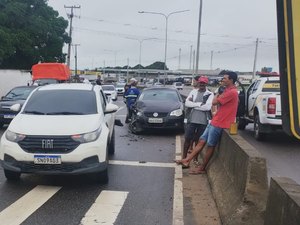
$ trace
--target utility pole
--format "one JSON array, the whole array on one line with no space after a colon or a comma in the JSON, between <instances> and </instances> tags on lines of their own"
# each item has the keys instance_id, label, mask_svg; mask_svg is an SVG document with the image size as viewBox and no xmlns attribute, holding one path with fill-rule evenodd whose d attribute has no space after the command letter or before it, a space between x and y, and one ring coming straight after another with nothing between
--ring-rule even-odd
<instances>
[{"instance_id":1,"label":"utility pole","mask_svg":"<svg viewBox=\"0 0 300 225\"><path fill-rule=\"evenodd\" d=\"M193 78L195 75L195 50L193 50L193 61L192 59L193 63L192 72Z\"/></svg>"},{"instance_id":2,"label":"utility pole","mask_svg":"<svg viewBox=\"0 0 300 225\"><path fill-rule=\"evenodd\" d=\"M200 47L200 40L201 26L202 10L202 0L200 0L199 18L198 27L198 31L197 46L196 59L196 63L195 74L197 77L198 73L199 57Z\"/></svg>"},{"instance_id":3,"label":"utility pole","mask_svg":"<svg viewBox=\"0 0 300 225\"><path fill-rule=\"evenodd\" d=\"M190 57L189 70L191 70L192 60L192 50L193 46L191 44L190 49Z\"/></svg>"},{"instance_id":4,"label":"utility pole","mask_svg":"<svg viewBox=\"0 0 300 225\"><path fill-rule=\"evenodd\" d=\"M71 10L71 14L67 14L67 15L70 20L70 26L69 33L70 41L68 45L68 51L67 60L67 64L70 68L70 56L71 52L72 38L72 22L74 15L74 8L80 8L80 6L64 6L64 8L70 8Z\"/></svg>"},{"instance_id":5,"label":"utility pole","mask_svg":"<svg viewBox=\"0 0 300 225\"><path fill-rule=\"evenodd\" d=\"M210 66L210 70L212 70L212 66L213 64L212 65L213 59L213 55L214 51L211 51L211 57Z\"/></svg>"},{"instance_id":6,"label":"utility pole","mask_svg":"<svg viewBox=\"0 0 300 225\"><path fill-rule=\"evenodd\" d=\"M126 83L130 82L129 81L129 58L127 58L127 74L126 78L127 82Z\"/></svg>"},{"instance_id":7,"label":"utility pole","mask_svg":"<svg viewBox=\"0 0 300 225\"><path fill-rule=\"evenodd\" d=\"M256 42L255 53L254 60L253 71L252 78L252 82L255 78L256 72L256 68L257 56L258 46L259 40L257 37Z\"/></svg>"},{"instance_id":8,"label":"utility pole","mask_svg":"<svg viewBox=\"0 0 300 225\"><path fill-rule=\"evenodd\" d=\"M179 57L178 66L178 70L180 70L181 64L181 48L179 48Z\"/></svg>"},{"instance_id":9,"label":"utility pole","mask_svg":"<svg viewBox=\"0 0 300 225\"><path fill-rule=\"evenodd\" d=\"M103 62L104 67L103 65L103 77L105 74L105 59Z\"/></svg>"},{"instance_id":10,"label":"utility pole","mask_svg":"<svg viewBox=\"0 0 300 225\"><path fill-rule=\"evenodd\" d=\"M77 55L77 46L80 46L80 44L73 44L74 47L75 45L75 57L74 55L75 61L75 77L76 81L79 81L77 71L77 58L78 60Z\"/></svg>"}]
</instances>

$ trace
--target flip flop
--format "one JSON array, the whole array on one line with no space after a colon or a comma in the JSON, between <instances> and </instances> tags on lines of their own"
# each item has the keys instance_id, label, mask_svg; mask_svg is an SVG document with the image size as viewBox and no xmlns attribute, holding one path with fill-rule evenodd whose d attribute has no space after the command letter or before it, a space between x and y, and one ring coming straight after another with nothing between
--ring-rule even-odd
<instances>
[{"instance_id":1,"label":"flip flop","mask_svg":"<svg viewBox=\"0 0 300 225\"><path fill-rule=\"evenodd\" d=\"M191 166L187 165L182 164L182 169L186 169L191 168L189 167Z\"/></svg>"},{"instance_id":2,"label":"flip flop","mask_svg":"<svg viewBox=\"0 0 300 225\"><path fill-rule=\"evenodd\" d=\"M194 175L202 174L206 174L206 171L204 170L193 170L189 171L189 174Z\"/></svg>"},{"instance_id":3,"label":"flip flop","mask_svg":"<svg viewBox=\"0 0 300 225\"><path fill-rule=\"evenodd\" d=\"M185 164L180 160L172 160L178 165L182 165L182 167L183 169L188 168L189 168L189 164Z\"/></svg>"}]
</instances>

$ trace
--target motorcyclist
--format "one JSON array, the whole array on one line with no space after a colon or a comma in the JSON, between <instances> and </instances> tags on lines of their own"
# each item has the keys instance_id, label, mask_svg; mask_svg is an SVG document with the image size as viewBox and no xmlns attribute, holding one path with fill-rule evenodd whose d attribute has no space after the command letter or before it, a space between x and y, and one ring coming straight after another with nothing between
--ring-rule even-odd
<instances>
[{"instance_id":1,"label":"motorcyclist","mask_svg":"<svg viewBox=\"0 0 300 225\"><path fill-rule=\"evenodd\" d=\"M132 113L132 107L136 100L140 94L140 90L136 87L138 82L135 78L131 78L130 81L130 88L126 91L124 96L126 100L127 111L127 115L126 118L125 123L129 123L131 119Z\"/></svg>"}]
</instances>

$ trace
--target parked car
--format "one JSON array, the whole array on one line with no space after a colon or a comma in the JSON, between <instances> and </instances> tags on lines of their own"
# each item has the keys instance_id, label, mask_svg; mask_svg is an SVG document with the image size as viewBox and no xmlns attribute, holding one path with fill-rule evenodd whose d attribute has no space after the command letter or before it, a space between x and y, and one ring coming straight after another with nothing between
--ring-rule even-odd
<instances>
[{"instance_id":1,"label":"parked car","mask_svg":"<svg viewBox=\"0 0 300 225\"><path fill-rule=\"evenodd\" d=\"M153 86L153 82L148 82L144 85L147 87L149 87Z\"/></svg>"},{"instance_id":2,"label":"parked car","mask_svg":"<svg viewBox=\"0 0 300 225\"><path fill-rule=\"evenodd\" d=\"M125 90L124 86L125 88L126 83L117 83L115 88L116 88L118 96L119 95L124 95Z\"/></svg>"},{"instance_id":3,"label":"parked car","mask_svg":"<svg viewBox=\"0 0 300 225\"><path fill-rule=\"evenodd\" d=\"M133 107L133 115L130 122L129 126L130 130L134 133L139 133L146 129L174 129L182 131L184 128L184 106L183 101L177 89L166 87L152 87L150 88L145 88L140 95L137 100Z\"/></svg>"},{"instance_id":4,"label":"parked car","mask_svg":"<svg viewBox=\"0 0 300 225\"><path fill-rule=\"evenodd\" d=\"M114 85L113 85L107 84L109 85L102 85L103 92L105 93L107 97L113 99L111 100L116 101L118 97L117 91Z\"/></svg>"},{"instance_id":5,"label":"parked car","mask_svg":"<svg viewBox=\"0 0 300 225\"><path fill-rule=\"evenodd\" d=\"M183 90L183 88L184 84L181 82L174 82L173 85L173 87L179 90Z\"/></svg>"},{"instance_id":6,"label":"parked car","mask_svg":"<svg viewBox=\"0 0 300 225\"><path fill-rule=\"evenodd\" d=\"M253 123L254 129L254 136L256 140L260 141L264 140L267 135L273 133L277 131L282 131L282 120L280 88L280 77L272 75L264 75L254 80L242 97L240 93L240 98L238 112L238 124L239 129L243 130L249 123Z\"/></svg>"},{"instance_id":7,"label":"parked car","mask_svg":"<svg viewBox=\"0 0 300 225\"><path fill-rule=\"evenodd\" d=\"M2 136L0 144L0 161L5 175L8 180L16 180L20 178L21 173L32 173L54 175L65 175L88 174L92 178L98 181L108 181L108 176L107 172L108 166L108 154L113 154L115 150L115 134L114 130L115 120L115 116L118 106L107 102L105 95L102 90L101 86L97 85L74 83L67 83L63 84L58 84L42 86L35 89L28 98L23 107L19 104L12 105L11 109L19 112Z\"/></svg>"},{"instance_id":8,"label":"parked car","mask_svg":"<svg viewBox=\"0 0 300 225\"><path fill-rule=\"evenodd\" d=\"M10 107L15 104L18 103L22 106L31 92L37 87L35 86L17 86L19 87L15 87L9 91L6 95L1 97L0 104L0 128L4 126L4 124L9 124L16 115L18 113L11 110Z\"/></svg>"},{"instance_id":9,"label":"parked car","mask_svg":"<svg viewBox=\"0 0 300 225\"><path fill-rule=\"evenodd\" d=\"M158 87L162 87L164 85L162 83L158 82L157 82L153 84L153 86Z\"/></svg>"}]
</instances>

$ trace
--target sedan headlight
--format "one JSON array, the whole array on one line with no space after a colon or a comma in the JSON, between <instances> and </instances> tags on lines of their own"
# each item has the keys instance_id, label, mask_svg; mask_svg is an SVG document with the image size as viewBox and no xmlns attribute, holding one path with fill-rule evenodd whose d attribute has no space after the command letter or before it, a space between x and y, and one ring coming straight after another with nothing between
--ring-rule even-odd
<instances>
[{"instance_id":1,"label":"sedan headlight","mask_svg":"<svg viewBox=\"0 0 300 225\"><path fill-rule=\"evenodd\" d=\"M179 116L183 115L183 110L182 109L178 109L173 111L170 113L170 116L175 116L179 117Z\"/></svg>"},{"instance_id":2,"label":"sedan headlight","mask_svg":"<svg viewBox=\"0 0 300 225\"><path fill-rule=\"evenodd\" d=\"M100 128L92 132L82 134L72 135L71 138L75 141L77 141L81 143L85 143L92 142L96 140L97 140L101 133L101 126Z\"/></svg>"},{"instance_id":3,"label":"sedan headlight","mask_svg":"<svg viewBox=\"0 0 300 225\"><path fill-rule=\"evenodd\" d=\"M27 135L21 134L20 134L13 132L9 130L8 129L5 135L6 139L9 141L17 143L18 142L23 140L26 136Z\"/></svg>"}]
</instances>

